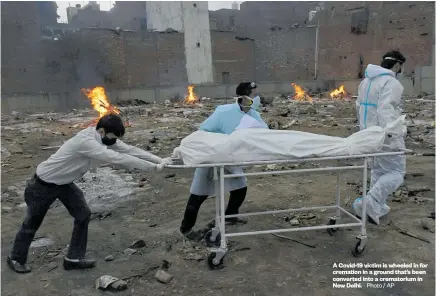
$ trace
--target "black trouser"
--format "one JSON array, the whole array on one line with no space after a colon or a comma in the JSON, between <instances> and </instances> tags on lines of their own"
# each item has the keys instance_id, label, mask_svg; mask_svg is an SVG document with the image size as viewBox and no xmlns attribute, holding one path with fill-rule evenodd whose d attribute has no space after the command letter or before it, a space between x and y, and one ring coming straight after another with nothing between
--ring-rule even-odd
<instances>
[{"instance_id":1,"label":"black trouser","mask_svg":"<svg viewBox=\"0 0 436 296\"><path fill-rule=\"evenodd\" d=\"M87 204L82 191L74 184L58 185L46 183L38 178L34 177L28 183L24 193L25 201L27 205L27 213L24 221L19 231L16 236L11 255L11 259L23 264L27 261L28 252L30 245L46 214L53 202L58 199L62 202L69 212L74 218L74 227L67 257L71 259L83 259L86 253L88 233L88 225L90 220L91 212Z\"/></svg>"},{"instance_id":2,"label":"black trouser","mask_svg":"<svg viewBox=\"0 0 436 296\"><path fill-rule=\"evenodd\" d=\"M185 232L188 231L194 227L196 222L199 210L202 204L207 198L209 196L200 196L191 194L186 207L183 220L180 229L181 232ZM240 207L245 199L247 191L247 186L230 192L230 196L228 205L224 215L231 215L238 214Z\"/></svg>"}]
</instances>

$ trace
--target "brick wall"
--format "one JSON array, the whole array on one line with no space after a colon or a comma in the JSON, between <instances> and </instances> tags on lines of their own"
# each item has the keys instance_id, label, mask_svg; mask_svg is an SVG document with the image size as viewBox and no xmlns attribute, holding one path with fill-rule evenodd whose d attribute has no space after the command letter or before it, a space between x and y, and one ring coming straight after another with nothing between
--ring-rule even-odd
<instances>
[{"instance_id":1,"label":"brick wall","mask_svg":"<svg viewBox=\"0 0 436 296\"><path fill-rule=\"evenodd\" d=\"M298 28L284 32L279 31L271 32L266 32L255 40L256 48L256 81L284 81L312 79L314 75L315 30L314 28Z\"/></svg>"},{"instance_id":2,"label":"brick wall","mask_svg":"<svg viewBox=\"0 0 436 296\"><path fill-rule=\"evenodd\" d=\"M309 11L314 10L317 5L315 1L293 1L295 2L287 1L280 2L274 1L249 1L241 3L240 10L236 18L236 30L240 33L244 33L251 37L256 38L258 35L263 33L273 27L279 27L286 31L287 30L294 27L297 24L301 26L308 22Z\"/></svg>"},{"instance_id":3,"label":"brick wall","mask_svg":"<svg viewBox=\"0 0 436 296\"><path fill-rule=\"evenodd\" d=\"M2 93L25 92L29 93L69 91L100 84L109 89L139 88L148 86L188 84L183 33L118 32L112 29L83 29L77 33L73 33L58 41L42 39L37 2L2 2ZM323 79L356 79L363 68L370 63L379 64L382 55L390 49L399 48L406 57L405 72L407 76L417 66L430 65L434 46L434 2L326 2L325 10L317 13L313 23L320 21L318 78ZM306 28L304 23L310 10L316 6L316 2L248 2L241 5L241 10L235 13L235 32L211 31L214 83L223 83L224 75L227 83L237 83L243 80L254 80L258 82L304 80L314 77L315 28ZM368 26L365 34L356 35L351 33L353 14L368 8ZM304 27L292 28L295 21Z\"/></svg>"},{"instance_id":4,"label":"brick wall","mask_svg":"<svg viewBox=\"0 0 436 296\"><path fill-rule=\"evenodd\" d=\"M39 18L39 10L36 2L10 2L1 1L1 19L2 25L1 36L2 40L1 45L1 53L2 61L1 70L2 92L21 91L25 89L31 92L39 92L43 88L42 83L42 72L44 55L42 51L42 42Z\"/></svg>"},{"instance_id":5,"label":"brick wall","mask_svg":"<svg viewBox=\"0 0 436 296\"><path fill-rule=\"evenodd\" d=\"M254 40L241 38L236 33L230 32L225 32L211 31L212 49L212 56L214 72L214 79L215 83L238 83L242 81L251 81L255 80L255 49ZM228 81L226 77L227 74L222 73L228 73Z\"/></svg>"},{"instance_id":6,"label":"brick wall","mask_svg":"<svg viewBox=\"0 0 436 296\"><path fill-rule=\"evenodd\" d=\"M184 83L187 83L188 79L186 67L186 62L184 44L184 37L183 33L153 33L156 34L157 44L157 48L159 84L162 85L176 85Z\"/></svg>"},{"instance_id":7,"label":"brick wall","mask_svg":"<svg viewBox=\"0 0 436 296\"><path fill-rule=\"evenodd\" d=\"M128 74L128 78L132 87L138 87L152 85L159 85L159 65L157 53L157 34L148 33L140 34L131 32L127 32L123 34L124 49L125 51L126 71Z\"/></svg>"},{"instance_id":8,"label":"brick wall","mask_svg":"<svg viewBox=\"0 0 436 296\"><path fill-rule=\"evenodd\" d=\"M108 89L118 89L128 87L129 83L125 65L125 54L124 45L121 34L123 34L111 29L85 29L80 32L80 42L81 46L79 71L81 78L81 84L86 84L95 85L94 81L99 83L103 83Z\"/></svg>"},{"instance_id":9,"label":"brick wall","mask_svg":"<svg viewBox=\"0 0 436 296\"><path fill-rule=\"evenodd\" d=\"M434 2L367 2L366 6L364 2L327 2L325 10L315 16L320 22L319 47L319 78L328 78L357 79L362 59L364 68L368 63L379 64L384 53L393 49L399 49L406 57L405 74L409 76L416 66L429 64L431 60L431 52L434 41ZM358 35L351 33L351 24L352 14L366 7L368 10L368 25L366 34Z\"/></svg>"}]
</instances>

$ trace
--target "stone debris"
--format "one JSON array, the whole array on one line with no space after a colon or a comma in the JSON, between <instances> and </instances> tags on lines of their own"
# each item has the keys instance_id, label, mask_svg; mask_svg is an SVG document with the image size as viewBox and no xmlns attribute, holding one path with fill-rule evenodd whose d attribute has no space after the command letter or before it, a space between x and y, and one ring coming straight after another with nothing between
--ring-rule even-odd
<instances>
[{"instance_id":1,"label":"stone debris","mask_svg":"<svg viewBox=\"0 0 436 296\"><path fill-rule=\"evenodd\" d=\"M107 262L113 261L114 260L114 256L113 255L109 255L107 256L103 259Z\"/></svg>"},{"instance_id":2,"label":"stone debris","mask_svg":"<svg viewBox=\"0 0 436 296\"><path fill-rule=\"evenodd\" d=\"M54 242L51 238L47 237L41 237L33 240L30 246L30 248L33 248L46 247L54 244Z\"/></svg>"},{"instance_id":3,"label":"stone debris","mask_svg":"<svg viewBox=\"0 0 436 296\"><path fill-rule=\"evenodd\" d=\"M135 249L142 248L146 246L146 244L144 240L137 240L139 241L135 241L129 248L131 249Z\"/></svg>"},{"instance_id":4,"label":"stone debris","mask_svg":"<svg viewBox=\"0 0 436 296\"><path fill-rule=\"evenodd\" d=\"M137 251L136 249L128 248L124 250L123 253L128 256L135 254Z\"/></svg>"},{"instance_id":5,"label":"stone debris","mask_svg":"<svg viewBox=\"0 0 436 296\"><path fill-rule=\"evenodd\" d=\"M124 281L112 276L108 275L103 275L96 280L95 287L97 289L106 290L110 290L121 291L127 289L127 282Z\"/></svg>"},{"instance_id":6,"label":"stone debris","mask_svg":"<svg viewBox=\"0 0 436 296\"><path fill-rule=\"evenodd\" d=\"M156 272L155 276L154 276L159 282L167 284L173 279L173 276L165 271L161 269L158 269Z\"/></svg>"}]
</instances>

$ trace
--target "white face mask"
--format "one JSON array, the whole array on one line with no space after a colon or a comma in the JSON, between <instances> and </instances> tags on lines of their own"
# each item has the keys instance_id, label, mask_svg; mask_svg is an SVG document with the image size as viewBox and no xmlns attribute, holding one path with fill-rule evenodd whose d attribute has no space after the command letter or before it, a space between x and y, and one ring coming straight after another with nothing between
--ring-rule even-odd
<instances>
[{"instance_id":1,"label":"white face mask","mask_svg":"<svg viewBox=\"0 0 436 296\"><path fill-rule=\"evenodd\" d=\"M252 108L253 104L254 104L254 100L251 97L247 96L240 96L243 97L247 100L249 101L247 105L244 105L243 102L239 103L239 98L236 98L236 102L242 107L247 108Z\"/></svg>"},{"instance_id":2,"label":"white face mask","mask_svg":"<svg viewBox=\"0 0 436 296\"><path fill-rule=\"evenodd\" d=\"M253 104L251 106L252 109L257 110L260 108L260 103L261 105L260 98L257 94L257 96L253 98Z\"/></svg>"}]
</instances>

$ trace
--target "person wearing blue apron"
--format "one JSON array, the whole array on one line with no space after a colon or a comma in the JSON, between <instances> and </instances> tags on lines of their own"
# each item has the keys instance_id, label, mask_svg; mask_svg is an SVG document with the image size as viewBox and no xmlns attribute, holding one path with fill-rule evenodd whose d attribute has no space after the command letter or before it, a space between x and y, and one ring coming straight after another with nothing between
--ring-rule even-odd
<instances>
[{"instance_id":1,"label":"person wearing blue apron","mask_svg":"<svg viewBox=\"0 0 436 296\"><path fill-rule=\"evenodd\" d=\"M240 83L236 90L237 99L235 103L218 106L212 115L203 122L200 126L200 130L216 133L231 134L238 126L244 115L249 115L260 123L265 128L269 128L262 119L260 115L255 109L259 108L260 103L260 99L255 100L251 97L257 86L254 82L249 83ZM215 194L215 183L213 179L213 168L196 168L194 178L190 190L190 196L185 211L183 220L181 224L180 231L187 239L197 241L201 240L204 234L202 231L198 231L192 230L196 222L199 210L203 202L210 196ZM225 214L228 215L238 214L240 207L245 199L247 191L246 177L225 179L225 191L230 193L229 202ZM245 224L246 220L235 217L226 219L226 223L235 224L240 223ZM237 174L243 173L242 168L238 167L225 168L226 173Z\"/></svg>"},{"instance_id":2,"label":"person wearing blue apron","mask_svg":"<svg viewBox=\"0 0 436 296\"><path fill-rule=\"evenodd\" d=\"M406 59L399 51L390 51L384 55L380 66L369 64L365 72L366 77L359 86L356 106L359 119L360 131L373 126L378 126L384 128L390 123L401 117L401 111L403 87L397 78L401 72ZM378 225L380 223L379 219L387 214L391 210L386 202L390 194L394 192L400 187L404 180L406 165L406 159L404 155L395 155L391 156L380 156L375 158L371 170L371 185L366 197L366 212L369 218L368 221ZM384 152L405 150L405 143L403 135L390 135L386 138ZM357 216L361 217L363 204L362 198L358 197L354 202L352 207Z\"/></svg>"}]
</instances>

